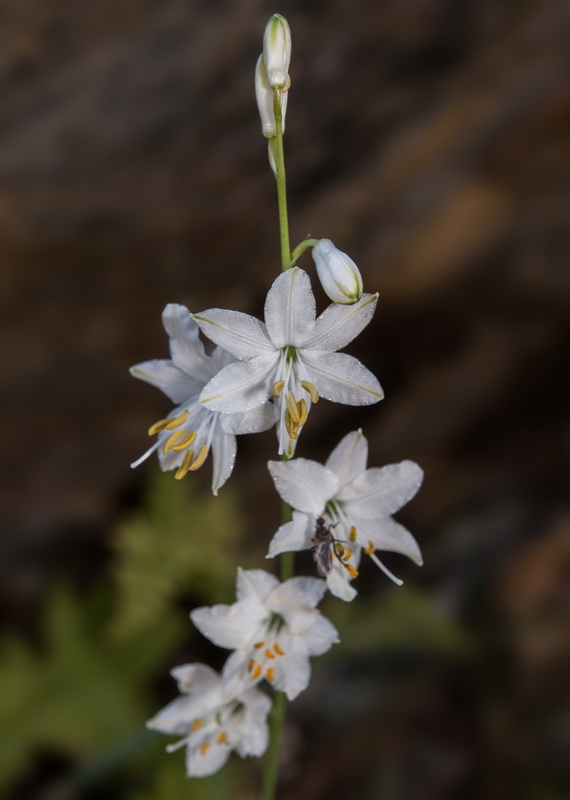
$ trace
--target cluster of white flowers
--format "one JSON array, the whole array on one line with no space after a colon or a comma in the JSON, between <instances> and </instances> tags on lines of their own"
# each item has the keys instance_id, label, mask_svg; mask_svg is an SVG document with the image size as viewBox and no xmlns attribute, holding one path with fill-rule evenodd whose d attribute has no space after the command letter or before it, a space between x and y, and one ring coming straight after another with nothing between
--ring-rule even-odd
<instances>
[{"instance_id":1,"label":"cluster of white flowers","mask_svg":"<svg viewBox=\"0 0 570 800\"><path fill-rule=\"evenodd\" d=\"M278 529L269 543L268 559L285 552L312 550L319 577L293 577L282 582L264 570L237 571L236 603L196 609L189 615L198 630L218 646L232 651L219 675L203 664L184 665L172 671L182 694L147 723L150 728L183 737L170 751L186 745L188 775L207 775L219 769L233 749L241 756L261 755L267 748L269 697L257 687L262 680L292 700L309 685L311 657L325 652L339 639L336 629L316 608L327 590L347 602L357 595L353 586L362 553L368 555L395 583L401 583L376 556L377 551L396 551L422 564L421 552L413 536L391 517L419 490L423 471L412 461L367 469L368 443L361 430L348 433L333 450L325 464L292 456L311 408L320 398L357 407L381 401L383 393L377 378L354 357L338 352L354 339L372 319L379 295L364 293L361 275L353 261L327 238L301 244L295 253L311 245L317 273L331 304L318 316L309 274L293 264L278 276L267 293L263 321L239 311L216 308L194 313L179 304L166 305L162 319L170 341L170 358L147 361L131 367L132 375L158 387L174 402L173 411L148 429L155 442L132 466L137 466L156 450L162 470L174 470L178 480L203 466L211 447L213 456L212 490L215 495L232 473L236 456L236 436L276 428L280 460L267 464L278 494L292 508L292 518ZM288 25L280 15L274 15L266 28L263 53L256 67L256 90L263 132L272 141L277 135L276 114L284 117L291 43ZM200 333L211 342L206 350Z\"/></svg>"}]
</instances>

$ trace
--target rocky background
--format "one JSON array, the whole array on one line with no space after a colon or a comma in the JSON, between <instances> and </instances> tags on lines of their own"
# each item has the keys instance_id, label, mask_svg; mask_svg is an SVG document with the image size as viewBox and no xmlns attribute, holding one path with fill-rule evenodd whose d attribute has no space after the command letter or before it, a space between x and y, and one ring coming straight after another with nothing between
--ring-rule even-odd
<instances>
[{"instance_id":1,"label":"rocky background","mask_svg":"<svg viewBox=\"0 0 570 800\"><path fill-rule=\"evenodd\" d=\"M132 473L127 466L147 447L146 428L169 409L160 393L129 378L129 364L168 354L159 315L166 302L185 302L193 311L218 305L260 315L265 294L279 267L275 192L253 95L253 70L266 20L275 10L289 18L294 41L286 141L292 243L310 235L330 238L359 264L368 290L381 292L376 319L349 349L380 377L387 398L361 413L322 402L312 414L297 454L322 459L345 433L361 425L371 443L371 464L414 458L427 472L423 490L399 519L410 527L424 550L426 564L421 573L395 556L389 562L411 587L420 586L444 603L476 648L466 664L421 668L403 688L393 690L377 716L370 710L330 742L312 724L309 704L292 730L282 798L380 798L388 800L467 798L554 800L568 796L570 561L570 509L568 503L568 246L570 98L565 0L470 0L284 1L278 9L261 0L185 2L174 0L12 0L0 6L0 302L2 407L1 613L8 632L34 639L46 594L61 580L81 591L109 580L112 524L141 503L151 463ZM240 523L263 543L278 519L269 481L259 477L259 461L274 455L274 438L244 436L231 484L241 497ZM12 797L43 798L54 769L44 770L45 751L34 751ZM209 473L188 478L208 491ZM98 798L97 787L78 791L73 797ZM342 683L322 701L333 706ZM370 571L367 586L386 579Z\"/></svg>"}]
</instances>

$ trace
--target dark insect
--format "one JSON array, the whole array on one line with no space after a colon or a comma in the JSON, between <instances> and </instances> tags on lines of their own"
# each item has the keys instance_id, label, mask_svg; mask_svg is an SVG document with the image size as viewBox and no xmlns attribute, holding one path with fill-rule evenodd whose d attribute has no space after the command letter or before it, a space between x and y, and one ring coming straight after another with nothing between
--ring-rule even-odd
<instances>
[{"instance_id":1,"label":"dark insect","mask_svg":"<svg viewBox=\"0 0 570 800\"><path fill-rule=\"evenodd\" d=\"M335 541L331 530L331 526L327 526L325 518L319 516L316 520L316 529L312 540L313 544L312 551L318 574L322 577L327 577L330 573L332 569L332 558Z\"/></svg>"}]
</instances>

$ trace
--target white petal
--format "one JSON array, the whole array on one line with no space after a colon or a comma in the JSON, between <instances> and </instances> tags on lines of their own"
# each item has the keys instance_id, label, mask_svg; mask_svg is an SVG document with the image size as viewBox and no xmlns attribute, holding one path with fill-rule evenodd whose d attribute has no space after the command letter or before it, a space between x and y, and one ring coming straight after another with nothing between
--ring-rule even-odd
<instances>
[{"instance_id":1,"label":"white petal","mask_svg":"<svg viewBox=\"0 0 570 800\"><path fill-rule=\"evenodd\" d=\"M211 445L213 457L212 490L213 494L217 495L219 490L224 484L232 473L236 457L237 447L235 436L227 433L223 430L219 423L213 436Z\"/></svg>"},{"instance_id":2,"label":"white petal","mask_svg":"<svg viewBox=\"0 0 570 800\"><path fill-rule=\"evenodd\" d=\"M269 735L267 716L272 704L270 699L263 692L256 688L252 688L241 694L238 699L244 704L239 729L239 740L235 744L236 752L242 757L262 755L266 751Z\"/></svg>"},{"instance_id":3,"label":"white petal","mask_svg":"<svg viewBox=\"0 0 570 800\"><path fill-rule=\"evenodd\" d=\"M361 430L350 432L343 438L331 453L324 465L336 475L339 486L339 497L344 486L349 483L366 470L368 454L368 443Z\"/></svg>"},{"instance_id":4,"label":"white petal","mask_svg":"<svg viewBox=\"0 0 570 800\"><path fill-rule=\"evenodd\" d=\"M275 576L265 570L257 569L244 570L239 567L237 571L236 588L236 596L238 601L249 600L253 600L261 605L265 605L267 599L273 590L278 586L279 582Z\"/></svg>"},{"instance_id":5,"label":"white petal","mask_svg":"<svg viewBox=\"0 0 570 800\"><path fill-rule=\"evenodd\" d=\"M268 461L268 469L274 481L277 490L283 500L297 510L318 515L323 513L326 502L335 496L338 489L338 481L333 472L317 462L302 458L298 458L287 462L283 461Z\"/></svg>"},{"instance_id":6,"label":"white petal","mask_svg":"<svg viewBox=\"0 0 570 800\"><path fill-rule=\"evenodd\" d=\"M417 564L422 566L423 560L418 543L409 531L403 526L390 517L374 521L361 521L357 528L357 537L359 542L365 546L370 540L376 549L400 553L407 556Z\"/></svg>"},{"instance_id":7,"label":"white petal","mask_svg":"<svg viewBox=\"0 0 570 800\"><path fill-rule=\"evenodd\" d=\"M276 675L276 679L273 684L277 691L283 691L290 701L296 698L300 693L306 689L310 681L311 668L307 656L290 656L287 660L285 668L279 670Z\"/></svg>"},{"instance_id":8,"label":"white petal","mask_svg":"<svg viewBox=\"0 0 570 800\"><path fill-rule=\"evenodd\" d=\"M324 653L330 649L331 645L340 641L337 630L331 622L325 617L321 615L315 615L312 625L303 632L303 640L309 654L313 656L320 655Z\"/></svg>"},{"instance_id":9,"label":"white petal","mask_svg":"<svg viewBox=\"0 0 570 800\"><path fill-rule=\"evenodd\" d=\"M231 605L217 605L195 609L191 612L190 617L193 623L204 636L218 646L230 649L239 649L247 646L257 629L259 624L267 615L266 610L257 603L249 600Z\"/></svg>"},{"instance_id":10,"label":"white petal","mask_svg":"<svg viewBox=\"0 0 570 800\"><path fill-rule=\"evenodd\" d=\"M274 590L268 600L268 606L274 611L279 611L286 618L297 613L298 606L314 609L324 596L326 589L325 583L322 579L307 577L294 577L286 581ZM315 613L312 609L311 614Z\"/></svg>"},{"instance_id":11,"label":"white petal","mask_svg":"<svg viewBox=\"0 0 570 800\"><path fill-rule=\"evenodd\" d=\"M344 347L356 337L370 321L375 311L378 295L364 294L358 302L351 305L341 305L334 303L327 307L323 313L317 318L312 334L305 344L308 349L329 352L338 350Z\"/></svg>"},{"instance_id":12,"label":"white petal","mask_svg":"<svg viewBox=\"0 0 570 800\"><path fill-rule=\"evenodd\" d=\"M265 319L268 333L275 347L281 348L287 345L301 346L311 333L315 322L315 300L308 275L305 271L295 266L282 273L274 282L267 295L265 307Z\"/></svg>"},{"instance_id":13,"label":"white petal","mask_svg":"<svg viewBox=\"0 0 570 800\"><path fill-rule=\"evenodd\" d=\"M347 516L352 512L360 518L371 520L392 515L410 500L417 492L422 484L423 472L419 466L414 462L407 460L396 464L392 464L381 468L371 468L360 474L352 483L339 493L339 499L345 504Z\"/></svg>"},{"instance_id":14,"label":"white petal","mask_svg":"<svg viewBox=\"0 0 570 800\"><path fill-rule=\"evenodd\" d=\"M205 335L218 345L238 358L243 359L248 359L261 354L270 352L275 349L269 338L264 324L256 318L247 314L237 311L213 308L193 315L192 316Z\"/></svg>"},{"instance_id":15,"label":"white petal","mask_svg":"<svg viewBox=\"0 0 570 800\"><path fill-rule=\"evenodd\" d=\"M312 350L303 352L303 359L310 371L310 379L316 387L319 394L325 398L332 401L356 406L374 404L384 397L381 386L373 374L362 365L360 361L346 354L338 353L320 353Z\"/></svg>"},{"instance_id":16,"label":"white petal","mask_svg":"<svg viewBox=\"0 0 570 800\"><path fill-rule=\"evenodd\" d=\"M314 530L313 515L308 515L294 511L292 521L286 523L279 528L271 540L269 547L268 558L272 558L277 555L283 552L304 550L309 549L312 545L311 540L314 534Z\"/></svg>"},{"instance_id":17,"label":"white petal","mask_svg":"<svg viewBox=\"0 0 570 800\"><path fill-rule=\"evenodd\" d=\"M178 684L178 688L180 692L187 692L191 689L199 688L201 693L214 689L218 689L221 682L221 677L217 672L207 665L198 663L186 664L174 668L169 672Z\"/></svg>"},{"instance_id":18,"label":"white petal","mask_svg":"<svg viewBox=\"0 0 570 800\"><path fill-rule=\"evenodd\" d=\"M157 387L172 400L175 404L179 404L200 393L204 384L196 380L174 365L172 361L163 359L157 359L140 363L133 366L129 370L132 376Z\"/></svg>"},{"instance_id":19,"label":"white petal","mask_svg":"<svg viewBox=\"0 0 570 800\"><path fill-rule=\"evenodd\" d=\"M176 304L168 304L163 311L162 319L164 327L170 338L170 350L173 362L183 370L203 383L211 377L211 373L207 365L207 359L202 342L199 337L199 328L193 320L189 311L185 306Z\"/></svg>"},{"instance_id":20,"label":"white petal","mask_svg":"<svg viewBox=\"0 0 570 800\"><path fill-rule=\"evenodd\" d=\"M200 717L204 709L195 698L184 695L178 697L162 709L152 718L146 722L146 727L149 729L172 734L185 735L188 731L189 724L194 720Z\"/></svg>"},{"instance_id":21,"label":"white petal","mask_svg":"<svg viewBox=\"0 0 570 800\"><path fill-rule=\"evenodd\" d=\"M231 748L226 743L218 744L214 738L210 743L210 747L204 750L199 747L188 747L186 753L186 772L188 777L202 777L214 774L225 764L231 752Z\"/></svg>"},{"instance_id":22,"label":"white petal","mask_svg":"<svg viewBox=\"0 0 570 800\"><path fill-rule=\"evenodd\" d=\"M351 585L351 580L346 569L340 566L334 567L327 577L326 581L329 591L335 596L347 602L353 600L358 593Z\"/></svg>"},{"instance_id":23,"label":"white petal","mask_svg":"<svg viewBox=\"0 0 570 800\"><path fill-rule=\"evenodd\" d=\"M275 425L278 417L278 410L274 403L268 401L250 411L233 413L223 415L220 423L224 431L235 435L255 433L264 431L269 429Z\"/></svg>"},{"instance_id":24,"label":"white petal","mask_svg":"<svg viewBox=\"0 0 570 800\"><path fill-rule=\"evenodd\" d=\"M200 402L209 409L224 413L241 412L248 411L260 405L267 400L270 395L275 373L275 366L279 357L278 353L274 352L267 355L257 357L249 361L237 361L223 368L204 388L200 396Z\"/></svg>"}]
</instances>

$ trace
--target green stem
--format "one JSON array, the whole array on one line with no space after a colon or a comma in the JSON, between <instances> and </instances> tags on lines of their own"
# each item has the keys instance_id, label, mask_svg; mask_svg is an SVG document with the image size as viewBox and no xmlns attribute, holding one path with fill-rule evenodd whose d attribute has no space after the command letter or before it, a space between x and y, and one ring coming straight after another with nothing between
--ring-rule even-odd
<instances>
[{"instance_id":1,"label":"green stem","mask_svg":"<svg viewBox=\"0 0 570 800\"><path fill-rule=\"evenodd\" d=\"M318 244L319 240L318 239L310 238L304 240L292 251L291 255L291 259L290 266L294 266L297 261L304 251L310 247L314 247Z\"/></svg>"},{"instance_id":2,"label":"green stem","mask_svg":"<svg viewBox=\"0 0 570 800\"><path fill-rule=\"evenodd\" d=\"M278 774L279 750L281 734L286 708L287 699L285 694L280 692L276 694L271 713L270 727L271 733L267 754L263 781L262 796L262 800L273 800L277 783Z\"/></svg>"},{"instance_id":3,"label":"green stem","mask_svg":"<svg viewBox=\"0 0 570 800\"><path fill-rule=\"evenodd\" d=\"M291 257L289 235L286 187L286 178L284 157L281 94L280 90L274 90L274 109L276 124L276 135L273 144L273 152L276 169L276 179L279 221L281 252L282 271L286 271L291 265Z\"/></svg>"}]
</instances>

